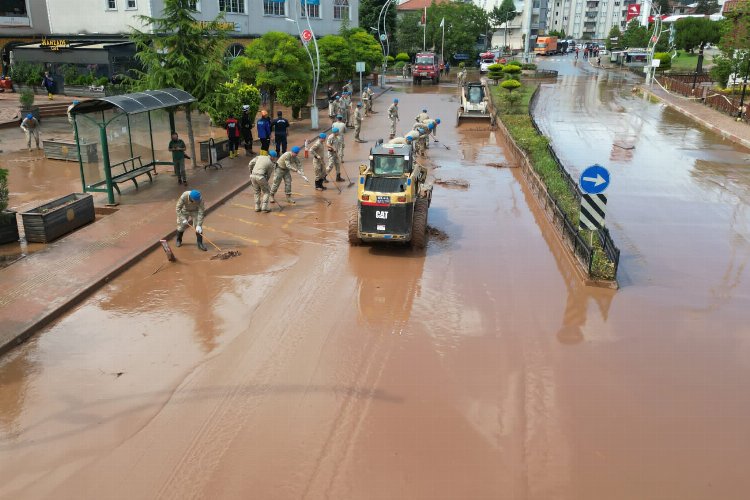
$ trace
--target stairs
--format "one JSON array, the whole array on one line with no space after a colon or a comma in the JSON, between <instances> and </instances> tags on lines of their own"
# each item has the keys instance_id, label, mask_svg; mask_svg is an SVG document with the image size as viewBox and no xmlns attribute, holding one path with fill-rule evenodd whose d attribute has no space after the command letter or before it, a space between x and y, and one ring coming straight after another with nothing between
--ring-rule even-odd
<instances>
[{"instance_id":1,"label":"stairs","mask_svg":"<svg viewBox=\"0 0 750 500\"><path fill-rule=\"evenodd\" d=\"M40 118L42 119L55 116L67 116L67 109L71 102L64 102L48 101L46 102L37 102L38 108L39 106ZM42 101L39 98L38 101Z\"/></svg>"}]
</instances>

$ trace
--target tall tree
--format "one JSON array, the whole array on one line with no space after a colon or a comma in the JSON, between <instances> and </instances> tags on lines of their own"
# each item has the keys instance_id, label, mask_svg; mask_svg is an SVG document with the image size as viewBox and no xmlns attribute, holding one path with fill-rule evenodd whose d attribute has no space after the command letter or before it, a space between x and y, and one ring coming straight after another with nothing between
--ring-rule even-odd
<instances>
[{"instance_id":1,"label":"tall tree","mask_svg":"<svg viewBox=\"0 0 750 500\"><path fill-rule=\"evenodd\" d=\"M382 64L383 56L381 44L377 41L373 35L361 28L356 28L349 31L345 36L353 62L366 62L366 73L372 72L374 67Z\"/></svg>"},{"instance_id":2,"label":"tall tree","mask_svg":"<svg viewBox=\"0 0 750 500\"><path fill-rule=\"evenodd\" d=\"M251 43L246 49L245 54L258 69L256 80L256 85L268 92L270 104L270 112L273 117L275 99L279 90L296 82L305 85L312 79L312 70L307 54L297 38L285 33L277 32L268 32Z\"/></svg>"},{"instance_id":3,"label":"tall tree","mask_svg":"<svg viewBox=\"0 0 750 500\"><path fill-rule=\"evenodd\" d=\"M344 36L334 35L328 35L321 38L318 42L318 46L321 59L321 82L328 83L346 80L352 76L355 66L355 62L352 57L348 42Z\"/></svg>"},{"instance_id":4,"label":"tall tree","mask_svg":"<svg viewBox=\"0 0 750 500\"><path fill-rule=\"evenodd\" d=\"M437 4L433 2L428 9L427 18L427 49L434 47L439 54L442 47L443 30L440 26L441 20L445 20L445 39L444 54L447 61L453 53L467 53L475 56L477 52L477 41L480 36L488 32L490 23L488 15L484 10L471 3L455 2L449 2Z\"/></svg>"},{"instance_id":5,"label":"tall tree","mask_svg":"<svg viewBox=\"0 0 750 500\"><path fill-rule=\"evenodd\" d=\"M516 10L514 0L504 0L499 6L495 6L489 15L490 21L493 28L499 28L505 23L513 19L519 14Z\"/></svg>"},{"instance_id":6,"label":"tall tree","mask_svg":"<svg viewBox=\"0 0 750 500\"><path fill-rule=\"evenodd\" d=\"M613 25L609 32L605 45L606 45L607 50L612 50L613 47L621 47L621 41L620 41L622 34L618 26Z\"/></svg>"},{"instance_id":7,"label":"tall tree","mask_svg":"<svg viewBox=\"0 0 750 500\"><path fill-rule=\"evenodd\" d=\"M413 55L422 49L422 28L420 23L421 19L421 14L417 12L407 12L399 17L397 27L395 39L397 50L403 52Z\"/></svg>"},{"instance_id":8,"label":"tall tree","mask_svg":"<svg viewBox=\"0 0 750 500\"><path fill-rule=\"evenodd\" d=\"M659 8L661 14L666 15L672 14L671 13L672 9L670 0L656 0L654 3L655 6Z\"/></svg>"},{"instance_id":9,"label":"tall tree","mask_svg":"<svg viewBox=\"0 0 750 500\"><path fill-rule=\"evenodd\" d=\"M696 72L702 72L703 58L704 49L707 43L717 43L721 37L721 30L722 22L712 21L708 18L685 18L677 21L675 25L676 34L675 43L678 48L692 52L695 48L699 49Z\"/></svg>"},{"instance_id":10,"label":"tall tree","mask_svg":"<svg viewBox=\"0 0 750 500\"><path fill-rule=\"evenodd\" d=\"M651 34L650 30L646 27L642 27L637 19L633 19L627 26L626 30L622 33L620 46L623 48L647 48Z\"/></svg>"},{"instance_id":11,"label":"tall tree","mask_svg":"<svg viewBox=\"0 0 750 500\"><path fill-rule=\"evenodd\" d=\"M359 7L359 26L368 32L372 32L371 28L378 28L378 19L382 8L385 4L387 0L361 0ZM396 33L397 25L396 2L392 2L386 13L386 26L388 34L392 36Z\"/></svg>"},{"instance_id":12,"label":"tall tree","mask_svg":"<svg viewBox=\"0 0 750 500\"><path fill-rule=\"evenodd\" d=\"M227 80L227 72L224 65L224 51L227 32L225 27L221 24L222 16L217 17L213 22L200 23L194 18L190 0L165 0L162 17L139 16L144 31L133 29L130 36L137 49L136 57L143 69L135 71L135 75L129 82L134 90L170 88L180 88L194 96L199 107L209 99L211 93L222 83ZM194 136L190 114L195 105L188 105L186 110L189 141L194 166L196 160Z\"/></svg>"},{"instance_id":13,"label":"tall tree","mask_svg":"<svg viewBox=\"0 0 750 500\"><path fill-rule=\"evenodd\" d=\"M716 13L719 11L719 6L717 0L698 0L695 12L697 14L703 14L708 15Z\"/></svg>"}]
</instances>

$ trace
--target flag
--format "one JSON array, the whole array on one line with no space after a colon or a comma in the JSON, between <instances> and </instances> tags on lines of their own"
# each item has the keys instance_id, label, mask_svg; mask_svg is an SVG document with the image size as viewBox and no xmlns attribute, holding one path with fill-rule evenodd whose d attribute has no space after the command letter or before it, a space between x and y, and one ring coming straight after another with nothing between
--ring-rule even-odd
<instances>
[{"instance_id":1,"label":"flag","mask_svg":"<svg viewBox=\"0 0 750 500\"><path fill-rule=\"evenodd\" d=\"M632 4L628 6L627 11L626 22L628 22L629 23L632 19L640 16L640 12L641 6L640 4Z\"/></svg>"},{"instance_id":2,"label":"flag","mask_svg":"<svg viewBox=\"0 0 750 500\"><path fill-rule=\"evenodd\" d=\"M425 6L422 16L421 23L422 25L426 25L427 9Z\"/></svg>"},{"instance_id":3,"label":"flag","mask_svg":"<svg viewBox=\"0 0 750 500\"><path fill-rule=\"evenodd\" d=\"M444 27L444 19L443 17L439 26L442 27L440 28Z\"/></svg>"}]
</instances>

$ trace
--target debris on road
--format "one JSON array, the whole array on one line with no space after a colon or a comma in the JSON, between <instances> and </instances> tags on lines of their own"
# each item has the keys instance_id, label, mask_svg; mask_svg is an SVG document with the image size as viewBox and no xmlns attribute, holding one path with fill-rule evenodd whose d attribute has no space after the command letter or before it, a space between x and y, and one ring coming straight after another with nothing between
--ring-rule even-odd
<instances>
[{"instance_id":1,"label":"debris on road","mask_svg":"<svg viewBox=\"0 0 750 500\"><path fill-rule=\"evenodd\" d=\"M226 260L232 257L238 256L242 255L240 254L242 253L236 250L228 250L215 255L210 258L210 260Z\"/></svg>"},{"instance_id":2,"label":"debris on road","mask_svg":"<svg viewBox=\"0 0 750 500\"><path fill-rule=\"evenodd\" d=\"M447 188L458 189L464 190L469 188L470 184L468 181L457 179L444 179L436 178L434 182L436 184L443 186Z\"/></svg>"},{"instance_id":3,"label":"debris on road","mask_svg":"<svg viewBox=\"0 0 750 500\"><path fill-rule=\"evenodd\" d=\"M435 239L439 241L444 241L449 238L448 234L441 230L432 226L428 225L427 227L427 231L430 237Z\"/></svg>"}]
</instances>

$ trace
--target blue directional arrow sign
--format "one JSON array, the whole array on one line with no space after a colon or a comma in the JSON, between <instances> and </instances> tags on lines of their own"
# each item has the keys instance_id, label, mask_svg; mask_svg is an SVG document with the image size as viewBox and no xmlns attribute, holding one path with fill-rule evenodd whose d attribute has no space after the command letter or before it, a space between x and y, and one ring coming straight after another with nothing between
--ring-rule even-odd
<instances>
[{"instance_id":1,"label":"blue directional arrow sign","mask_svg":"<svg viewBox=\"0 0 750 500\"><path fill-rule=\"evenodd\" d=\"M596 164L586 168L581 174L579 181L579 184L583 192L590 194L598 194L604 192L610 184L610 175L607 169L600 165Z\"/></svg>"}]
</instances>

